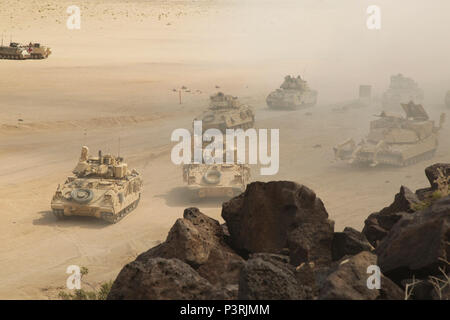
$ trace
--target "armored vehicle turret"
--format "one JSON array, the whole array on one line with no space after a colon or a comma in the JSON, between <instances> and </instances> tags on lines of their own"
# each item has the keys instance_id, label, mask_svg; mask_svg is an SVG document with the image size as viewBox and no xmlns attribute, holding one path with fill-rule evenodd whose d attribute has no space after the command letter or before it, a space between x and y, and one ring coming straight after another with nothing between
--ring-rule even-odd
<instances>
[{"instance_id":1,"label":"armored vehicle turret","mask_svg":"<svg viewBox=\"0 0 450 320\"><path fill-rule=\"evenodd\" d=\"M388 109L396 108L403 103L407 103L411 101L417 104L423 103L424 97L423 91L419 88L418 84L412 78L405 77L401 74L391 76L390 82L390 86L384 94L382 100L382 105L385 110Z\"/></svg>"},{"instance_id":2,"label":"armored vehicle turret","mask_svg":"<svg viewBox=\"0 0 450 320\"><path fill-rule=\"evenodd\" d=\"M12 42L11 42L9 46L0 46L0 59L5 59L22 60L30 58L31 56L29 51L18 43Z\"/></svg>"},{"instance_id":3,"label":"armored vehicle turret","mask_svg":"<svg viewBox=\"0 0 450 320\"><path fill-rule=\"evenodd\" d=\"M241 103L236 97L220 92L210 97L210 101L209 108L193 120L196 121L201 120L202 122L203 131L211 128L218 129L225 133L226 129L247 129L253 127L255 119L254 111L248 106Z\"/></svg>"},{"instance_id":4,"label":"armored vehicle turret","mask_svg":"<svg viewBox=\"0 0 450 320\"><path fill-rule=\"evenodd\" d=\"M58 186L51 202L51 207L54 214L57 218L63 218L69 216L90 216L105 220L110 223L115 223L122 219L123 217L136 208L140 199L143 185L142 179L140 175L135 169L129 170L127 164L123 162L123 158L110 155L103 155L100 150L97 157L90 157L88 147L82 147L81 156L77 165L73 171L74 176L69 176L64 184Z\"/></svg>"},{"instance_id":5,"label":"armored vehicle turret","mask_svg":"<svg viewBox=\"0 0 450 320\"><path fill-rule=\"evenodd\" d=\"M445 120L445 114L441 115L439 126L435 126L434 121L430 120L422 105L415 104L411 102L407 104L402 104L403 109L406 113L406 117L389 114L383 111L378 117L379 118L371 122L369 134L357 145L353 139L348 140L334 148L335 158L342 160L347 160L351 163L362 162L375 166L380 163L399 166L409 165L425 159L433 157L438 145L438 134Z\"/></svg>"},{"instance_id":6,"label":"armored vehicle turret","mask_svg":"<svg viewBox=\"0 0 450 320\"><path fill-rule=\"evenodd\" d=\"M317 103L317 91L310 89L307 82L303 80L300 76L292 77L288 75L285 78L280 88L270 93L267 98L266 102L269 108L276 109L300 109L313 106Z\"/></svg>"},{"instance_id":7,"label":"armored vehicle turret","mask_svg":"<svg viewBox=\"0 0 450 320\"><path fill-rule=\"evenodd\" d=\"M210 165L206 164L185 164L183 167L183 179L191 193L191 196L193 200L210 197L232 197L241 193L245 190L246 186L250 179L250 168L248 165L240 164L214 164Z\"/></svg>"}]
</instances>

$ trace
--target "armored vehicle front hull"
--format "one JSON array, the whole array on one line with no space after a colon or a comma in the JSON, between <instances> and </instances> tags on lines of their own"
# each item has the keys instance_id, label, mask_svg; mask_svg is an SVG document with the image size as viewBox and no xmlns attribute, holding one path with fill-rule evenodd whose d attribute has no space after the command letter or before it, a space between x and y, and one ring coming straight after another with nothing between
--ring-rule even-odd
<instances>
[{"instance_id":1,"label":"armored vehicle front hull","mask_svg":"<svg viewBox=\"0 0 450 320\"><path fill-rule=\"evenodd\" d=\"M302 91L286 89L286 90L281 89L277 89L277 90L269 94L266 100L268 106L273 109L287 109L291 110L300 109L311 107L315 105L317 101L317 92L313 90L306 91L302 92Z\"/></svg>"},{"instance_id":2,"label":"armored vehicle front hull","mask_svg":"<svg viewBox=\"0 0 450 320\"><path fill-rule=\"evenodd\" d=\"M230 198L238 195L244 191L248 182L250 179L250 169L247 165L229 164L214 165L200 164L189 164L183 166L183 178L187 185L192 200L197 200L205 198L226 197Z\"/></svg>"},{"instance_id":3,"label":"armored vehicle front hull","mask_svg":"<svg viewBox=\"0 0 450 320\"><path fill-rule=\"evenodd\" d=\"M254 122L255 118L253 112L249 109L242 107L241 110L233 110L225 112L221 111L210 111L204 114L202 118L201 117L203 131L210 129L218 129L224 133L226 132L226 129L241 129L245 130L254 126Z\"/></svg>"},{"instance_id":4,"label":"armored vehicle front hull","mask_svg":"<svg viewBox=\"0 0 450 320\"><path fill-rule=\"evenodd\" d=\"M116 223L136 208L139 202L141 194L139 192L120 197L121 196L117 195L117 201L114 201L114 197L111 197L111 201L107 201L103 198L97 199L94 198L90 203L79 203L75 200L70 198L59 198L55 195L52 201L51 206L54 215L58 218L63 218L73 216L86 216L93 217L104 220L110 223ZM122 202L120 202L120 198L122 198Z\"/></svg>"},{"instance_id":5,"label":"armored vehicle front hull","mask_svg":"<svg viewBox=\"0 0 450 320\"><path fill-rule=\"evenodd\" d=\"M44 46L36 45L37 46L32 46L30 52L30 59L47 59L51 52L50 48Z\"/></svg>"},{"instance_id":6,"label":"armored vehicle front hull","mask_svg":"<svg viewBox=\"0 0 450 320\"><path fill-rule=\"evenodd\" d=\"M346 160L350 163L355 164L359 163L374 166L381 164L396 166L407 166L427 159L431 159L434 155L438 144L438 140L437 136L431 136L414 144L402 144L382 145L371 142L367 142L357 145L351 140L334 148L335 157L340 160Z\"/></svg>"},{"instance_id":7,"label":"armored vehicle front hull","mask_svg":"<svg viewBox=\"0 0 450 320\"><path fill-rule=\"evenodd\" d=\"M235 187L219 186L213 187L197 185L198 186L188 186L188 190L190 191L191 199L195 200L199 199L208 198L220 198L222 197L231 198L240 194L246 189L242 187Z\"/></svg>"}]
</instances>

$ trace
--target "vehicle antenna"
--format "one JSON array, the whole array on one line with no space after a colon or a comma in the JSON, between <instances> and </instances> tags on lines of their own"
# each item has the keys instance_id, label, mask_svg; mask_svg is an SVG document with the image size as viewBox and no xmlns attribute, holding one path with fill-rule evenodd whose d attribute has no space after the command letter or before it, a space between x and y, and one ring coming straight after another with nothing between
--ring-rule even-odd
<instances>
[{"instance_id":1,"label":"vehicle antenna","mask_svg":"<svg viewBox=\"0 0 450 320\"><path fill-rule=\"evenodd\" d=\"M118 157L120 157L120 147L121 139L120 141L120 136L119 134L118 141Z\"/></svg>"}]
</instances>

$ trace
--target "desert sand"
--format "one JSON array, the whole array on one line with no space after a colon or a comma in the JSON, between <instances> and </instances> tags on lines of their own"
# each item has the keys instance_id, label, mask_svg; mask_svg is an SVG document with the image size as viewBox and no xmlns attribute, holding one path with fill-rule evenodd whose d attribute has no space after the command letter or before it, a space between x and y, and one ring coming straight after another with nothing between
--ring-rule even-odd
<instances>
[{"instance_id":1,"label":"desert sand","mask_svg":"<svg viewBox=\"0 0 450 320\"><path fill-rule=\"evenodd\" d=\"M386 2L386 29L371 35L365 27L365 3L350 0L348 6L340 7L331 1L322 1L322 8L314 1L100 1L77 1L82 11L81 30L67 30L67 5L77 4L71 1L3 0L0 9L0 27L5 41L38 42L51 47L53 54L46 60L0 60L0 299L53 299L65 287L67 266L75 264L89 268L88 280L94 285L113 279L124 265L142 252L164 240L169 229L187 206L198 206L204 213L221 220L221 200L206 200L192 205L183 185L181 169L170 162L170 134L176 128L190 128L193 117L207 106L209 95L219 90L236 95L255 109L257 128L280 128L280 170L276 176L259 176L257 168L253 168L253 180L293 180L311 187L323 201L338 230L346 226L361 229L368 214L389 205L402 183L414 190L427 184L423 169L434 162L450 162L450 125L441 132L441 144L434 159L403 168L378 167L368 169L335 162L332 147L349 137L361 138L368 130L368 123L379 110L379 105L340 112L332 111L356 97L358 85L364 83L373 84L376 98L387 88L390 74L403 72L416 78L427 93L426 108L435 120L443 110L443 94L450 86L450 74L443 74L443 65L450 66L448 45L440 42L446 32L439 28L449 25L443 13L435 12L434 26L404 27L418 13L409 7L393 20L394 10L402 9ZM115 226L93 219L73 218L59 222L50 212L50 202L57 185L65 180L75 165L82 145L88 145L91 151L120 152L122 156L145 177L145 188L142 201L135 211ZM294 111L270 111L265 104L267 94L280 85L285 74L302 74L319 93L319 104L312 109ZM411 43L404 34L418 31L425 49ZM177 90L186 85L180 105ZM420 8L426 13L427 5L422 3Z\"/></svg>"}]
</instances>

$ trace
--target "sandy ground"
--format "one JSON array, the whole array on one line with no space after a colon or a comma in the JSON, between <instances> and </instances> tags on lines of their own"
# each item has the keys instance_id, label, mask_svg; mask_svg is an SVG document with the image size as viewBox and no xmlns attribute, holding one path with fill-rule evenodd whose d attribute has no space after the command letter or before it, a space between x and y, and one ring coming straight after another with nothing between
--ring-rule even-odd
<instances>
[{"instance_id":1,"label":"sandy ground","mask_svg":"<svg viewBox=\"0 0 450 320\"><path fill-rule=\"evenodd\" d=\"M234 27L232 21L247 18L252 29L252 6L238 11L235 2L193 1L107 1L79 1L83 14L82 30L68 31L65 27L66 1L7 1L0 12L0 27L7 39L12 32L15 41L39 41L52 47L53 55L42 61L0 61L0 298L53 299L66 284L66 267L73 264L89 268L88 280L95 285L113 279L124 265L137 255L165 239L167 232L186 207L192 206L183 186L181 170L170 161L170 133L177 128L189 128L193 117L206 106L209 95L220 89L238 96L256 110L257 128L280 128L280 172L274 177L260 177L255 167L253 180L290 179L309 186L322 198L338 231L349 225L361 230L366 215L389 204L402 183L413 189L427 185L423 168L433 162L450 162L450 130L448 125L442 133L441 144L435 159L404 168L379 167L368 170L334 162L332 147L348 137L362 137L377 108L352 109L342 113L332 112L343 96L326 95L315 108L290 112L268 111L264 101L268 92L279 85L285 73L302 73L305 68L290 55L285 59L273 58L283 50L268 49L261 57L247 52L252 42L242 40L244 55L232 55L229 50L236 49L232 39L246 36L239 23ZM88 145L92 151L117 152L120 137L120 154L126 157L130 166L140 170L145 180L145 190L139 208L115 226L91 219L75 218L65 221L57 221L50 212L50 201L58 183L62 183L75 165L82 145ZM221 201L208 200L195 204L204 212L220 220ZM443 108L440 104L430 104L431 114L436 120ZM183 91L181 105L175 88L188 87L190 92ZM327 94L335 92L326 80L322 87ZM348 89L346 99L352 99L353 89ZM222 27L228 25L231 29L224 33Z\"/></svg>"}]
</instances>

